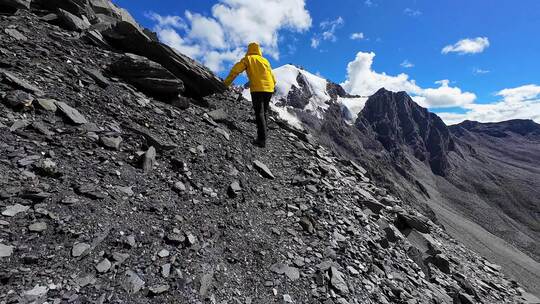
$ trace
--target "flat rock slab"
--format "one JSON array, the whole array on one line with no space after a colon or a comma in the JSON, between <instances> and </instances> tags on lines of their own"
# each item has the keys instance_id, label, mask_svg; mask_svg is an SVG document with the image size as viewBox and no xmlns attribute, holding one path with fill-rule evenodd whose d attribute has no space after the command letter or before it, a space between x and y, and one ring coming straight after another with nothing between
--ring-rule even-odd
<instances>
[{"instance_id":1,"label":"flat rock slab","mask_svg":"<svg viewBox=\"0 0 540 304\"><path fill-rule=\"evenodd\" d=\"M3 80L8 83L18 88L20 88L26 91L34 94L37 96L43 96L44 94L40 89L33 85L32 85L26 81L19 78L13 74L5 70L1 69L0 70L0 76L2 76Z\"/></svg>"},{"instance_id":2,"label":"flat rock slab","mask_svg":"<svg viewBox=\"0 0 540 304\"><path fill-rule=\"evenodd\" d=\"M82 19L77 16L72 14L69 12L62 9L58 9L57 13L59 18L62 22L65 27L69 30L76 31L83 31L89 29L91 25L89 21L85 19Z\"/></svg>"},{"instance_id":3,"label":"flat rock slab","mask_svg":"<svg viewBox=\"0 0 540 304\"><path fill-rule=\"evenodd\" d=\"M95 266L96 270L100 273L104 273L108 271L109 271L112 266L111 262L107 259L105 258Z\"/></svg>"},{"instance_id":4,"label":"flat rock slab","mask_svg":"<svg viewBox=\"0 0 540 304\"><path fill-rule=\"evenodd\" d=\"M26 212L30 207L18 204L14 204L16 205L7 206L6 208L2 213L2 215L9 217L13 217L19 213Z\"/></svg>"},{"instance_id":5,"label":"flat rock slab","mask_svg":"<svg viewBox=\"0 0 540 304\"><path fill-rule=\"evenodd\" d=\"M120 149L120 145L122 141L122 138L120 137L101 137L100 140L103 145L104 146L111 149L118 150Z\"/></svg>"},{"instance_id":6,"label":"flat rock slab","mask_svg":"<svg viewBox=\"0 0 540 304\"><path fill-rule=\"evenodd\" d=\"M83 68L83 71L91 77L99 86L103 88L107 88L110 84L109 80L99 71L95 69L89 68Z\"/></svg>"},{"instance_id":7,"label":"flat rock slab","mask_svg":"<svg viewBox=\"0 0 540 304\"><path fill-rule=\"evenodd\" d=\"M37 222L32 224L28 226L29 231L34 232L42 232L46 230L47 228L47 226L45 222Z\"/></svg>"},{"instance_id":8,"label":"flat rock slab","mask_svg":"<svg viewBox=\"0 0 540 304\"><path fill-rule=\"evenodd\" d=\"M275 177L268 167L263 163L257 160L256 159L253 163L256 170L264 177L271 179L275 179Z\"/></svg>"},{"instance_id":9,"label":"flat rock slab","mask_svg":"<svg viewBox=\"0 0 540 304\"><path fill-rule=\"evenodd\" d=\"M17 40L23 41L27 41L29 39L17 30L15 29L8 29L10 28L6 29L5 28L4 32L13 38Z\"/></svg>"},{"instance_id":10,"label":"flat rock slab","mask_svg":"<svg viewBox=\"0 0 540 304\"><path fill-rule=\"evenodd\" d=\"M217 109L207 113L209 117L213 119L214 121L219 122L225 121L228 119L228 115L223 109L219 108L220 109Z\"/></svg>"},{"instance_id":11,"label":"flat rock slab","mask_svg":"<svg viewBox=\"0 0 540 304\"><path fill-rule=\"evenodd\" d=\"M74 123L79 125L88 123L88 122L84 116L77 110L71 107L65 103L63 102L58 101L57 100L56 105L60 111Z\"/></svg>"},{"instance_id":12,"label":"flat rock slab","mask_svg":"<svg viewBox=\"0 0 540 304\"><path fill-rule=\"evenodd\" d=\"M15 247L7 245L0 243L0 257L10 257L13 253L13 248Z\"/></svg>"},{"instance_id":13,"label":"flat rock slab","mask_svg":"<svg viewBox=\"0 0 540 304\"><path fill-rule=\"evenodd\" d=\"M78 257L80 256L90 248L90 245L85 243L78 243L74 245L73 245L72 249L72 253L71 251L73 257Z\"/></svg>"},{"instance_id":14,"label":"flat rock slab","mask_svg":"<svg viewBox=\"0 0 540 304\"><path fill-rule=\"evenodd\" d=\"M125 291L129 293L133 294L138 292L144 287L145 283L136 273L130 270L127 270L124 275L124 278L121 284Z\"/></svg>"},{"instance_id":15,"label":"flat rock slab","mask_svg":"<svg viewBox=\"0 0 540 304\"><path fill-rule=\"evenodd\" d=\"M54 112L56 112L57 108L56 103L58 101L51 99L38 99L37 102L41 108L42 108L47 111Z\"/></svg>"}]
</instances>

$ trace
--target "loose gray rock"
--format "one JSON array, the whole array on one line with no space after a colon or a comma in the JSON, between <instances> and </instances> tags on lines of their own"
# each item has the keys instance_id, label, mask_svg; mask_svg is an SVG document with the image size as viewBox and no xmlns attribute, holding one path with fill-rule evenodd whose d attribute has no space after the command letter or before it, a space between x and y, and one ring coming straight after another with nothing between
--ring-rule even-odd
<instances>
[{"instance_id":1,"label":"loose gray rock","mask_svg":"<svg viewBox=\"0 0 540 304\"><path fill-rule=\"evenodd\" d=\"M170 288L171 287L167 284L163 284L159 285L153 286L148 289L150 293L154 295L158 295L167 292Z\"/></svg>"},{"instance_id":2,"label":"loose gray rock","mask_svg":"<svg viewBox=\"0 0 540 304\"><path fill-rule=\"evenodd\" d=\"M342 295L345 295L349 293L349 289L345 280L345 275L336 269L338 268L332 267L330 269L330 283L333 288L339 293Z\"/></svg>"},{"instance_id":3,"label":"loose gray rock","mask_svg":"<svg viewBox=\"0 0 540 304\"><path fill-rule=\"evenodd\" d=\"M12 246L7 245L0 243L0 257L10 257L13 253L13 251L14 247Z\"/></svg>"},{"instance_id":4,"label":"loose gray rock","mask_svg":"<svg viewBox=\"0 0 540 304\"><path fill-rule=\"evenodd\" d=\"M95 266L96 270L100 273L104 273L110 270L110 269L112 265L110 261L106 258L105 258Z\"/></svg>"},{"instance_id":5,"label":"loose gray rock","mask_svg":"<svg viewBox=\"0 0 540 304\"><path fill-rule=\"evenodd\" d=\"M228 115L222 108L218 108L220 109L217 109L207 113L209 117L213 119L216 122L222 122L227 120L228 119Z\"/></svg>"},{"instance_id":6,"label":"loose gray rock","mask_svg":"<svg viewBox=\"0 0 540 304\"><path fill-rule=\"evenodd\" d=\"M156 151L154 147L153 146L149 148L144 155L143 159L142 168L145 173L150 172L153 168L155 164L156 160Z\"/></svg>"},{"instance_id":7,"label":"loose gray rock","mask_svg":"<svg viewBox=\"0 0 540 304\"><path fill-rule=\"evenodd\" d=\"M53 99L38 99L37 102L41 108L42 108L47 111L54 112L56 112L57 108L56 103L57 101Z\"/></svg>"},{"instance_id":8,"label":"loose gray rock","mask_svg":"<svg viewBox=\"0 0 540 304\"><path fill-rule=\"evenodd\" d=\"M4 32L13 38L17 40L23 41L27 41L29 39L17 30L15 29L7 28L9 29L5 29Z\"/></svg>"},{"instance_id":9,"label":"loose gray rock","mask_svg":"<svg viewBox=\"0 0 540 304\"><path fill-rule=\"evenodd\" d=\"M138 292L144 287L145 283L136 273L131 270L127 270L124 275L124 276L123 280L121 284L125 291L129 293L133 294Z\"/></svg>"},{"instance_id":10,"label":"loose gray rock","mask_svg":"<svg viewBox=\"0 0 540 304\"><path fill-rule=\"evenodd\" d=\"M200 285L199 293L201 297L206 298L208 295L209 290L211 289L213 284L213 279L214 273L215 272L211 271L202 276L200 281L201 287Z\"/></svg>"},{"instance_id":11,"label":"loose gray rock","mask_svg":"<svg viewBox=\"0 0 540 304\"><path fill-rule=\"evenodd\" d=\"M71 252L73 257L78 257L80 256L87 251L90 247L90 245L85 243L78 243L74 245L73 244L72 250Z\"/></svg>"},{"instance_id":12,"label":"loose gray rock","mask_svg":"<svg viewBox=\"0 0 540 304\"><path fill-rule=\"evenodd\" d=\"M44 93L39 89L33 85L29 84L28 82L17 77L13 74L5 70L1 69L0 70L0 76L2 76L3 80L8 83L18 88L20 88L27 92L32 93L37 96L43 96Z\"/></svg>"},{"instance_id":13,"label":"loose gray rock","mask_svg":"<svg viewBox=\"0 0 540 304\"><path fill-rule=\"evenodd\" d=\"M120 150L120 145L122 141L122 137L100 137L100 140L103 145L108 148L116 150Z\"/></svg>"},{"instance_id":14,"label":"loose gray rock","mask_svg":"<svg viewBox=\"0 0 540 304\"><path fill-rule=\"evenodd\" d=\"M46 230L47 228L47 224L44 222L37 222L32 224L28 226L29 231L34 232L42 232Z\"/></svg>"},{"instance_id":15,"label":"loose gray rock","mask_svg":"<svg viewBox=\"0 0 540 304\"><path fill-rule=\"evenodd\" d=\"M233 181L230 185L228 189L228 194L230 198L234 198L238 196L238 194L242 192L242 189L238 181Z\"/></svg>"},{"instance_id":16,"label":"loose gray rock","mask_svg":"<svg viewBox=\"0 0 540 304\"><path fill-rule=\"evenodd\" d=\"M16 205L7 206L6 208L2 213L2 215L9 217L13 217L19 213L26 212L30 207L18 204L14 204Z\"/></svg>"},{"instance_id":17,"label":"loose gray rock","mask_svg":"<svg viewBox=\"0 0 540 304\"><path fill-rule=\"evenodd\" d=\"M22 108L29 107L31 106L34 99L32 95L23 91L19 90L15 90L10 92L6 95L4 100L6 101L8 105L14 108Z\"/></svg>"},{"instance_id":18,"label":"loose gray rock","mask_svg":"<svg viewBox=\"0 0 540 304\"><path fill-rule=\"evenodd\" d=\"M275 179L275 177L267 166L263 163L257 160L256 159L253 163L258 172L264 177L271 179Z\"/></svg>"},{"instance_id":19,"label":"loose gray rock","mask_svg":"<svg viewBox=\"0 0 540 304\"><path fill-rule=\"evenodd\" d=\"M25 128L31 124L31 121L27 120L17 120L12 124L10 128L10 132L13 132L20 129L24 129Z\"/></svg>"},{"instance_id":20,"label":"loose gray rock","mask_svg":"<svg viewBox=\"0 0 540 304\"><path fill-rule=\"evenodd\" d=\"M105 78L101 72L95 69L89 68L83 68L83 71L91 77L99 86L103 88L107 88L110 84L109 80L106 77Z\"/></svg>"},{"instance_id":21,"label":"loose gray rock","mask_svg":"<svg viewBox=\"0 0 540 304\"><path fill-rule=\"evenodd\" d=\"M65 27L66 29L74 31L79 31L81 32L88 29L91 25L87 19L80 18L76 16L69 12L62 9L58 9L57 14L62 23Z\"/></svg>"},{"instance_id":22,"label":"loose gray rock","mask_svg":"<svg viewBox=\"0 0 540 304\"><path fill-rule=\"evenodd\" d=\"M185 184L179 181L177 182L175 182L174 186L174 190L178 191L179 192L184 192L186 191L186 187Z\"/></svg>"},{"instance_id":23,"label":"loose gray rock","mask_svg":"<svg viewBox=\"0 0 540 304\"><path fill-rule=\"evenodd\" d=\"M28 302L25 303L36 303L33 301L43 301L49 290L46 286L44 286L36 285L33 289L25 291L22 293L22 297Z\"/></svg>"},{"instance_id":24,"label":"loose gray rock","mask_svg":"<svg viewBox=\"0 0 540 304\"><path fill-rule=\"evenodd\" d=\"M61 112L75 124L79 125L88 123L88 122L84 116L77 110L71 107L65 103L64 102L56 101L56 105Z\"/></svg>"}]
</instances>

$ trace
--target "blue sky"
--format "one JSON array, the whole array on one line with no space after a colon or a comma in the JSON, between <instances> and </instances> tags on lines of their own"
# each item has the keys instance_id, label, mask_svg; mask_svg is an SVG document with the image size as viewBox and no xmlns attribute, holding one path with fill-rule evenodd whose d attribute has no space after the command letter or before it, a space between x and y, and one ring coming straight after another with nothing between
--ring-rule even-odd
<instances>
[{"instance_id":1,"label":"blue sky","mask_svg":"<svg viewBox=\"0 0 540 304\"><path fill-rule=\"evenodd\" d=\"M114 0L116 4L125 8L144 26L158 32L162 41L189 53L224 76L237 58L241 57L244 44L251 40L260 40L273 66L277 67L287 63L293 63L345 86L352 93L370 93L378 86L407 91L421 104L440 114L446 122L453 123L466 119L494 121L516 118L530 118L540 122L540 38L540 1L534 0L517 1L487 0L463 1L399 0L346 0L332 1L310 0L273 0L270 7L267 2L247 0L148 1ZM445 47L450 50L452 45L456 51L442 52ZM353 68L348 71L347 66L356 61ZM352 33L357 33L356 39L351 39ZM277 25L273 20L281 20Z\"/></svg>"}]
</instances>

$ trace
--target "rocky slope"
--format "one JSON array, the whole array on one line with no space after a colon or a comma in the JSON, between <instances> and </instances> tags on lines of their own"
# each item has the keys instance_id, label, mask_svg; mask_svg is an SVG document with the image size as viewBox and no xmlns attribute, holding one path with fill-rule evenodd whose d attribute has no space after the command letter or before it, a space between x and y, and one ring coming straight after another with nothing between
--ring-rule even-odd
<instances>
[{"instance_id":1,"label":"rocky slope","mask_svg":"<svg viewBox=\"0 0 540 304\"><path fill-rule=\"evenodd\" d=\"M537 303L515 282L503 276L499 267L454 241L443 229L370 179L371 172L314 141L312 136L292 130L280 121L272 128L268 149L262 150L250 145L255 132L248 102L227 91L206 96L222 89L217 78L202 66L154 42L145 40L170 58L159 61L123 53L123 46L114 44L118 37L137 40L144 31L138 29L135 36L125 36L122 28L104 26L102 22L91 17L103 1L64 1L57 1L72 17L59 20L48 14L58 6L29 10L4 9L10 15L0 15L0 68L0 303L229 303ZM73 28L73 21L92 20L97 28L105 27L109 34L97 47L88 35L93 29ZM27 1L1 0L3 9ZM126 25L116 17L108 21ZM191 75L197 75L198 82L190 82ZM147 50L129 50L141 55Z\"/></svg>"}]
</instances>

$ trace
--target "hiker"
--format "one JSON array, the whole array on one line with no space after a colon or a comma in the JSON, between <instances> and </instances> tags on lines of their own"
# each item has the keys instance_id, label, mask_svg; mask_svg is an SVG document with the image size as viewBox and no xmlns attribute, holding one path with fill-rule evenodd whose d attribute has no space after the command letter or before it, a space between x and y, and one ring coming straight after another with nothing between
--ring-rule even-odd
<instances>
[{"instance_id":1,"label":"hiker","mask_svg":"<svg viewBox=\"0 0 540 304\"><path fill-rule=\"evenodd\" d=\"M245 70L249 80L250 89L257 127L257 139L253 141L254 145L265 148L266 144L269 106L271 98L274 92L276 82L270 64L267 59L263 57L260 47L257 43L250 43L246 55L239 62L234 65L224 83L229 87L237 76Z\"/></svg>"}]
</instances>

